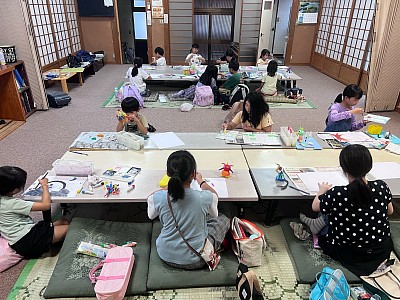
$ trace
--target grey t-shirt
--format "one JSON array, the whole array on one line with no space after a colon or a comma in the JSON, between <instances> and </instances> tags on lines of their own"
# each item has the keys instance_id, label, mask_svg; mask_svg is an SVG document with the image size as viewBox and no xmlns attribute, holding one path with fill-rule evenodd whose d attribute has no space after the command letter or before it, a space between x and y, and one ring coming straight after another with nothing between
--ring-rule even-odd
<instances>
[{"instance_id":1,"label":"grey t-shirt","mask_svg":"<svg viewBox=\"0 0 400 300\"><path fill-rule=\"evenodd\" d=\"M0 232L3 237L8 241L10 245L14 244L28 233L32 228L35 225L29 214L31 210L34 203L29 201L25 201L20 199L6 196L0 196Z\"/></svg>"}]
</instances>

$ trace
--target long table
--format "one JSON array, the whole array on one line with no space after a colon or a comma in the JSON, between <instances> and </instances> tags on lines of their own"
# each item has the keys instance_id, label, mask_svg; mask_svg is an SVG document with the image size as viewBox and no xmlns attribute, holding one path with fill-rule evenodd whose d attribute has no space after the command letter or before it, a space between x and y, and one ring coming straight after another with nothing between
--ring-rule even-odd
<instances>
[{"instance_id":1,"label":"long table","mask_svg":"<svg viewBox=\"0 0 400 300\"><path fill-rule=\"evenodd\" d=\"M169 155L175 151L171 150L153 150L141 151L95 151L85 152L89 155L81 155L78 160L85 161L93 161L95 166L95 174L100 175L106 170L115 166L122 165L139 167L142 169L135 179L135 188L132 192L127 192L128 185L124 182L119 182L121 190L120 195L112 195L104 198L105 192L102 187L94 189L95 195L89 195L80 193L72 198L65 197L61 198L53 198L52 201L56 203L104 203L127 202L145 202L150 194L160 189L159 184L160 180L166 172L166 162ZM234 173L226 180L228 192L228 197L220 198L221 201L258 201L258 196L249 173L246 161L240 149L220 151L216 150L192 150L191 152L195 158L197 163L197 168L205 178L213 178L220 177L220 173L219 169L224 161L233 164ZM61 159L77 159L77 155L71 152L66 152ZM53 170L48 175L53 175Z\"/></svg>"},{"instance_id":2,"label":"long table","mask_svg":"<svg viewBox=\"0 0 400 300\"><path fill-rule=\"evenodd\" d=\"M279 200L314 199L313 195L304 195L300 192L290 188L282 189L276 185L275 179L276 173L276 163L280 164L284 167L320 167L339 166L339 159L340 149L331 149L303 151L292 149L243 149L255 187L261 200L269 200L268 210L265 218L265 222L268 226L271 222ZM400 156L383 150L370 149L371 154L374 162L384 162L391 161L400 163ZM385 179L385 182L388 184L395 199L400 199L400 179ZM293 185L289 178L285 178L289 180L289 184Z\"/></svg>"}]
</instances>

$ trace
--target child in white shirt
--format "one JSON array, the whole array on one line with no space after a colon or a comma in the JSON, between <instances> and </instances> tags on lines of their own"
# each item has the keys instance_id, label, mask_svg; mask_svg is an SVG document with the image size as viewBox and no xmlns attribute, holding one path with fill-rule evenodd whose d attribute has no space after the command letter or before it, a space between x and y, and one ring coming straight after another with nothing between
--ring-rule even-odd
<instances>
[{"instance_id":1,"label":"child in white shirt","mask_svg":"<svg viewBox=\"0 0 400 300\"><path fill-rule=\"evenodd\" d=\"M151 92L150 91L146 89L146 84L143 80L150 80L152 79L150 75L145 71L142 68L143 62L142 58L138 57L137 56L134 60L134 67L130 67L127 72L125 78L128 78L131 84L136 86L138 89L141 95L142 96L146 97L150 96Z\"/></svg>"},{"instance_id":2,"label":"child in white shirt","mask_svg":"<svg viewBox=\"0 0 400 300\"><path fill-rule=\"evenodd\" d=\"M156 47L154 51L155 53L155 57L153 57L153 61L152 61L151 65L162 66L166 66L166 60L164 56L164 49L160 47Z\"/></svg>"},{"instance_id":3,"label":"child in white shirt","mask_svg":"<svg viewBox=\"0 0 400 300\"><path fill-rule=\"evenodd\" d=\"M205 62L205 60L199 53L198 55L199 48L199 44L195 43L193 43L191 47L190 53L187 56L185 60L185 62L189 64L190 65L200 65L200 64Z\"/></svg>"}]
</instances>

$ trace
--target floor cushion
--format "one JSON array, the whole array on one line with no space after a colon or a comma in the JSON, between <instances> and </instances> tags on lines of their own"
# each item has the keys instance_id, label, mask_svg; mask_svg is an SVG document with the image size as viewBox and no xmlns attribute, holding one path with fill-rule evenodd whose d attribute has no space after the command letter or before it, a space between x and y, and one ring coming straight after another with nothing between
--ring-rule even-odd
<instances>
[{"instance_id":1,"label":"floor cushion","mask_svg":"<svg viewBox=\"0 0 400 300\"><path fill-rule=\"evenodd\" d=\"M315 275L322 270L324 266L329 266L334 269L340 268L343 272L346 278L349 283L357 283L361 282L359 278L344 267L338 262L323 254L321 249L314 249L312 240L301 241L295 237L292 229L289 225L290 222L300 222L299 218L283 218L280 222L286 241L288 245L293 264L297 274L297 279L299 283L315 283Z\"/></svg>"},{"instance_id":2,"label":"floor cushion","mask_svg":"<svg viewBox=\"0 0 400 300\"><path fill-rule=\"evenodd\" d=\"M149 291L153 290L187 288L203 287L224 286L234 286L238 264L237 258L236 257L231 250L221 253L221 260L216 270L210 272L208 268L204 268L196 270L185 270L173 268L165 264L159 257L157 251L155 242L161 231L162 224L157 219L153 225L149 270L147 285Z\"/></svg>"},{"instance_id":3,"label":"floor cushion","mask_svg":"<svg viewBox=\"0 0 400 300\"><path fill-rule=\"evenodd\" d=\"M7 240L1 236L0 237L0 273L4 271L18 263L19 261L23 259L23 257L15 252L15 250L10 247Z\"/></svg>"},{"instance_id":4,"label":"floor cushion","mask_svg":"<svg viewBox=\"0 0 400 300\"><path fill-rule=\"evenodd\" d=\"M77 253L76 251L81 241L90 242L94 244L111 243L122 245L129 241L136 241L138 245L132 249L135 256L135 260L131 277L127 290L126 295L142 294L146 292L146 286L148 270L152 224L150 222L146 223L139 223L119 222L79 218L73 218L59 256L57 263L44 294L44 298L73 297L84 297L95 296L94 289L88 277L89 271L101 260L97 258Z\"/></svg>"},{"instance_id":5,"label":"floor cushion","mask_svg":"<svg viewBox=\"0 0 400 300\"><path fill-rule=\"evenodd\" d=\"M392 239L394 246L394 251L397 257L400 259L400 221L390 221L390 226Z\"/></svg>"}]
</instances>

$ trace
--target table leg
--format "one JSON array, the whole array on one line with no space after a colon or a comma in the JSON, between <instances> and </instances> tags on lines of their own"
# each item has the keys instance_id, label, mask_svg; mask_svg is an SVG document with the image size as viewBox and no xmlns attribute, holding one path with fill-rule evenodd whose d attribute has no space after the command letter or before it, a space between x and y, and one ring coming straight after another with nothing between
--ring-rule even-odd
<instances>
[{"instance_id":1,"label":"table leg","mask_svg":"<svg viewBox=\"0 0 400 300\"><path fill-rule=\"evenodd\" d=\"M293 88L296 88L296 80L293 80Z\"/></svg>"},{"instance_id":2,"label":"table leg","mask_svg":"<svg viewBox=\"0 0 400 300\"><path fill-rule=\"evenodd\" d=\"M278 205L278 200L269 200L269 201L266 214L264 223L265 223L266 226L270 226L276 209Z\"/></svg>"},{"instance_id":3,"label":"table leg","mask_svg":"<svg viewBox=\"0 0 400 300\"><path fill-rule=\"evenodd\" d=\"M64 93L68 94L68 88L66 79L62 79L64 80L61 80L62 89Z\"/></svg>"},{"instance_id":4,"label":"table leg","mask_svg":"<svg viewBox=\"0 0 400 300\"><path fill-rule=\"evenodd\" d=\"M79 79L79 83L81 87L83 84L83 75L82 74L84 73L81 72L79 74L78 72Z\"/></svg>"}]
</instances>

